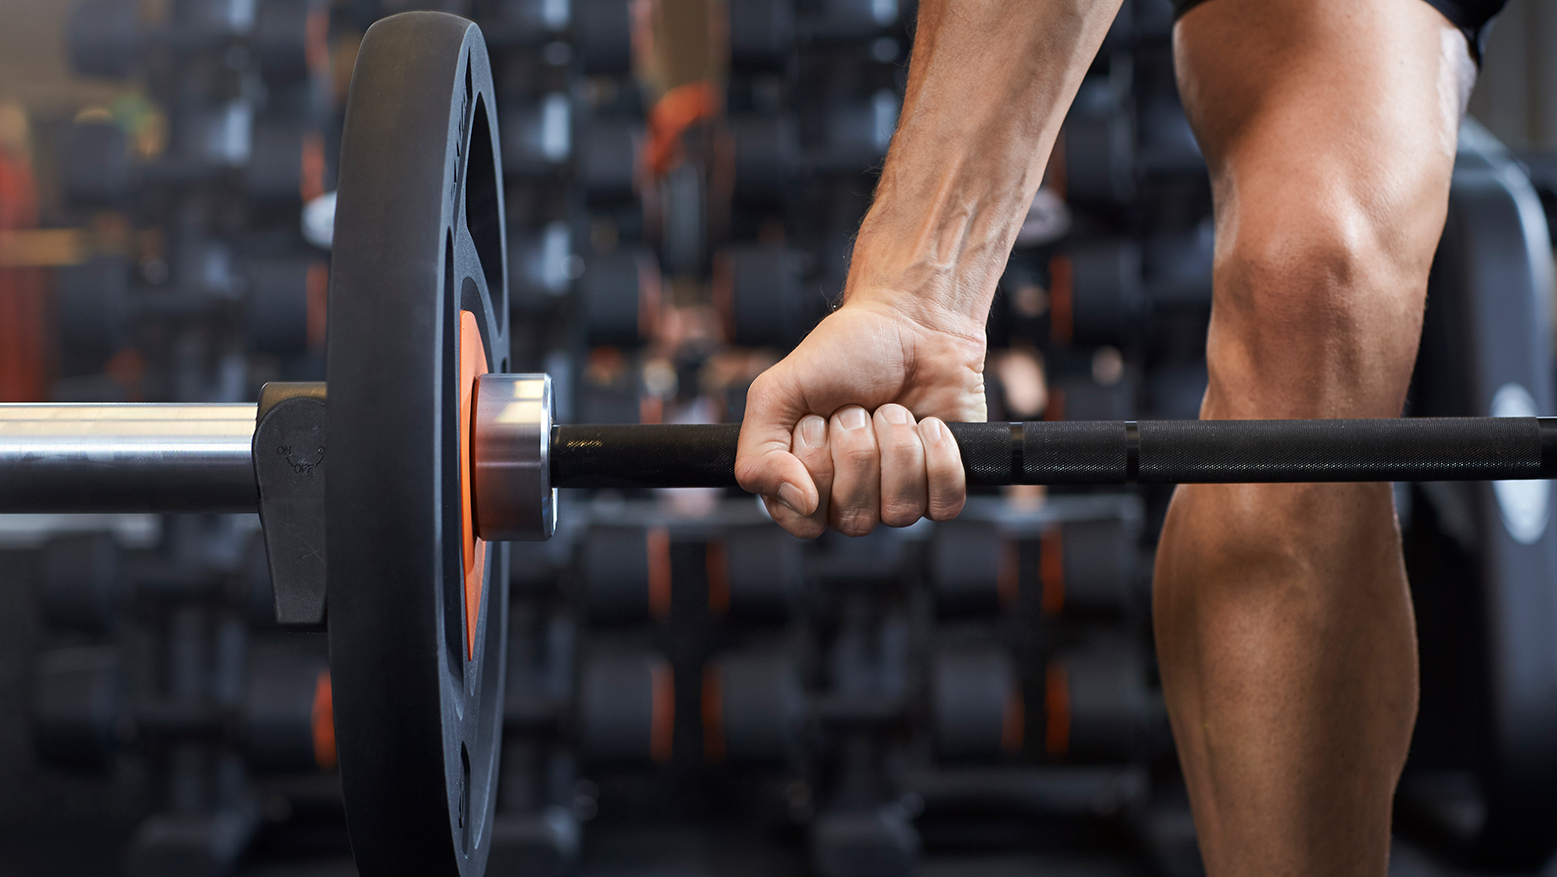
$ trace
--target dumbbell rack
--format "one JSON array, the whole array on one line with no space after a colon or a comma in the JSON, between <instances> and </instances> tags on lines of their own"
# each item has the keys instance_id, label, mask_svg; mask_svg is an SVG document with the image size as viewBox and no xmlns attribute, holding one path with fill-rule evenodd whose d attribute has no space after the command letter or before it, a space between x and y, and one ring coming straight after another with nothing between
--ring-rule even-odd
<instances>
[{"instance_id":1,"label":"dumbbell rack","mask_svg":"<svg viewBox=\"0 0 1557 877\"><path fill-rule=\"evenodd\" d=\"M492 872L565 873L578 864L627 859L645 867L685 862L683 850L656 851L631 839L645 828L739 837L818 873L899 872L958 847L1038 853L1071 847L1091 853L1125 835L1168 869L1187 841L1149 655L1142 541L1149 542L1162 497L1088 485L1184 477L1152 468L1153 425L1074 423L1095 418L1126 421L1161 367L1193 368L1192 358L1133 337L1132 306L1083 307L1143 283L1152 302L1204 309L1205 276L1158 271L1145 251L1196 251L1175 237L1199 218L1158 222L1130 198L1163 174L1194 178L1194 170L1142 156L1111 165L1103 202L1090 201L1079 164L1065 165L1075 233L1019 255L1006 282L1010 300L1048 302L1050 310L1016 314L999 335L1050 370L1050 422L965 429L975 481L1036 471L1030 481L1065 481L1042 458L1052 446L1101 450L1073 465L1089 473L1046 494L983 488L959 522L801 545L778 535L751 500L727 491L731 428L662 427L674 440L643 440L636 456L605 454L573 470L559 452L553 483L593 488L560 498L562 526L553 542L514 550L505 738L492 847ZM221 435L181 489L163 473L149 494L144 470L124 482L124 497L171 496L178 502L253 507L253 407L185 413ZM623 420L639 420L644 388L668 411L705 403L696 368L707 352L655 351L641 371L620 349L612 362L597 347L559 375L601 375L627 399ZM1091 85L1148 95L1149 57L1166 44L1137 7L1135 34L1116 33ZM562 57L558 38L610 3L576 3L574 26L548 19L547 4L507 6L517 68ZM566 216L573 242L590 239L597 223L578 220L578 199L510 174L510 211L545 230ZM564 303L549 323L515 307L516 361L554 363L572 310ZM1533 383L1530 410L1455 399L1451 380L1438 375L1417 413L1531 414L1549 409L1549 389ZM1490 158L1475 188L1460 189L1464 241L1512 190L1502 166ZM1436 282L1492 289L1474 257L1494 245L1465 242ZM835 203L847 227L850 183L833 181L773 215L788 221L819 203ZM648 479L641 473L688 443L697 459L680 468L706 481ZM1503 301L1513 325L1470 311L1487 338L1512 338L1539 322ZM1475 494L1483 540L1495 540L1505 486ZM841 35L813 25L801 27L832 56L876 48L877 28L851 50ZM612 433L612 427L557 427L555 447L584 446ZM641 303L645 285L637 258L609 290ZM1057 294L1068 276L1069 324L1056 336ZM1536 431L1522 453L1543 466L1540 425L1503 423ZM1410 473L1355 466L1331 476L1386 478ZM1315 452L1303 477L1336 462L1336 445ZM703 494L657 494L663 483L708 483ZM814 162L807 171L848 179L854 170ZM1439 457L1441 473L1465 463L1464 447ZM1115 102L1105 132L1117 131L1120 105L1133 118L1145 110ZM1066 127L1081 144L1089 104ZM1529 278L1500 276L1503 288L1530 289ZM545 140L547 97L531 126ZM1154 269L1134 278L1134 252ZM154 456L177 473L179 452ZM1501 239L1526 244L1518 222ZM302 445L293 466L318 462ZM1458 470L1459 478L1511 472ZM815 253L830 247L792 235ZM1430 499L1437 517L1453 504ZM739 381L720 388L738 400ZM991 408L1016 406L1010 393Z\"/></svg>"}]
</instances>

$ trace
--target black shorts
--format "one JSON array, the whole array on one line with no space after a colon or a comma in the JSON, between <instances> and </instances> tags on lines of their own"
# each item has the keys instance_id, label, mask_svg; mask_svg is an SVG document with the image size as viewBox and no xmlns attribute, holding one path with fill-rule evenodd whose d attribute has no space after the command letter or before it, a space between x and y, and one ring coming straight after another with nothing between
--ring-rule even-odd
<instances>
[{"instance_id":1,"label":"black shorts","mask_svg":"<svg viewBox=\"0 0 1557 877\"><path fill-rule=\"evenodd\" d=\"M1506 4L1507 0L1423 0L1440 12L1465 34L1472 57L1480 66L1483 42L1490 22ZM1189 9L1207 0L1173 0L1175 21Z\"/></svg>"}]
</instances>

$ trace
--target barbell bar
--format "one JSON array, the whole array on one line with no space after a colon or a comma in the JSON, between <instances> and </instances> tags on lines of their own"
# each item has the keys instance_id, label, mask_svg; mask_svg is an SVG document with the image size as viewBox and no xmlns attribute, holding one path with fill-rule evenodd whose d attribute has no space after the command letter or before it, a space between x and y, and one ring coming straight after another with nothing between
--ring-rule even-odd
<instances>
[{"instance_id":1,"label":"barbell bar","mask_svg":"<svg viewBox=\"0 0 1557 877\"><path fill-rule=\"evenodd\" d=\"M1557 478L1557 417L1466 417L1340 420L1146 421L949 423L971 485L1505 480ZM0 512L255 511L258 505L253 456L256 404L16 404L0 404ZM739 424L569 425L551 422L550 379L544 375L486 374L476 379L470 436L477 535L489 541L547 538L551 528L525 530L515 522L542 520L541 506L553 488L620 488L733 487ZM321 448L268 450L307 457Z\"/></svg>"}]
</instances>

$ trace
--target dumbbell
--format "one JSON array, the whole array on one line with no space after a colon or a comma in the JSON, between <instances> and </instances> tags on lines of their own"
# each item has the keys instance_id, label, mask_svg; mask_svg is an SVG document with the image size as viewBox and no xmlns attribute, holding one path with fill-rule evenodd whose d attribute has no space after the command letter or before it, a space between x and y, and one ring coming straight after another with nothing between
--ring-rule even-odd
<instances>
[{"instance_id":1,"label":"dumbbell","mask_svg":"<svg viewBox=\"0 0 1557 877\"><path fill-rule=\"evenodd\" d=\"M1129 108L1115 96L1112 84L1102 77L1091 77L1080 89L1065 120L1061 137L1064 177L1064 199L1073 206L1095 208L1115 208L1134 200L1137 190L1134 124Z\"/></svg>"},{"instance_id":2,"label":"dumbbell","mask_svg":"<svg viewBox=\"0 0 1557 877\"><path fill-rule=\"evenodd\" d=\"M1171 98L1145 98L1135 113L1116 93L1115 87L1103 77L1093 77L1081 88L1066 119L1061 137L1066 201L1078 207L1097 209L1116 209L1136 200L1143 178L1157 178L1169 174L1205 174L1205 163L1181 106Z\"/></svg>"},{"instance_id":3,"label":"dumbbell","mask_svg":"<svg viewBox=\"0 0 1557 877\"><path fill-rule=\"evenodd\" d=\"M139 186L150 183L182 186L213 182L241 170L246 193L263 200L299 199L298 192L316 178L323 184L325 168L316 126L283 117L257 124L253 102L246 98L209 102L190 98L174 112L168 155L149 163L132 162L125 133L110 121L88 121L75 125L67 137L61 159L62 188L70 205L86 208L123 208Z\"/></svg>"},{"instance_id":4,"label":"dumbbell","mask_svg":"<svg viewBox=\"0 0 1557 877\"><path fill-rule=\"evenodd\" d=\"M865 98L853 98L834 102L821 109L821 143L806 152L806 168L813 172L832 174L857 174L879 164L884 158L897 124L901 98L892 90L881 89Z\"/></svg>"},{"instance_id":5,"label":"dumbbell","mask_svg":"<svg viewBox=\"0 0 1557 877\"><path fill-rule=\"evenodd\" d=\"M849 731L901 725L908 717L913 704L908 696L863 695L856 692L813 694L806 691L795 655L784 649L760 646L720 654L705 665L700 700L706 760L741 767L782 767L794 764L805 748L804 734L813 726Z\"/></svg>"},{"instance_id":6,"label":"dumbbell","mask_svg":"<svg viewBox=\"0 0 1557 877\"><path fill-rule=\"evenodd\" d=\"M800 42L873 39L898 24L900 15L899 4L894 0L871 2L867 0L827 0L798 10L796 0L748 0L731 5L728 14L728 31L732 67L749 70L781 70L794 54Z\"/></svg>"},{"instance_id":7,"label":"dumbbell","mask_svg":"<svg viewBox=\"0 0 1557 877\"><path fill-rule=\"evenodd\" d=\"M629 765L647 765L669 761L673 753L675 706L673 669L665 658L653 652L629 650L592 655L583 662L579 684L578 739L582 750L591 761Z\"/></svg>"},{"instance_id":8,"label":"dumbbell","mask_svg":"<svg viewBox=\"0 0 1557 877\"><path fill-rule=\"evenodd\" d=\"M637 348L652 340L659 326L662 303L659 265L651 249L644 246L623 246L609 253L595 254L584 258L582 271L575 285L577 305L587 341L592 346L606 345L621 348Z\"/></svg>"},{"instance_id":9,"label":"dumbbell","mask_svg":"<svg viewBox=\"0 0 1557 877\"><path fill-rule=\"evenodd\" d=\"M853 40L873 38L901 23L902 5L896 0L824 0L813 6L813 14L803 20L801 30L806 37L816 40Z\"/></svg>"},{"instance_id":10,"label":"dumbbell","mask_svg":"<svg viewBox=\"0 0 1557 877\"><path fill-rule=\"evenodd\" d=\"M729 6L727 13L731 65L738 69L782 69L789 60L795 48L797 18L794 0L747 0Z\"/></svg>"},{"instance_id":11,"label":"dumbbell","mask_svg":"<svg viewBox=\"0 0 1557 877\"><path fill-rule=\"evenodd\" d=\"M739 346L791 348L828 312L828 302L819 285L807 282L804 276L806 254L780 245L759 244L728 247L716 254L713 263L713 301L724 325L726 339Z\"/></svg>"},{"instance_id":12,"label":"dumbbell","mask_svg":"<svg viewBox=\"0 0 1557 877\"><path fill-rule=\"evenodd\" d=\"M585 603L591 619L600 622L635 622L664 619L669 613L671 602L671 562L669 533L662 527L595 527L586 532L579 541L578 573Z\"/></svg>"},{"instance_id":13,"label":"dumbbell","mask_svg":"<svg viewBox=\"0 0 1557 877\"><path fill-rule=\"evenodd\" d=\"M574 254L572 233L567 223L559 221L550 223L531 234L510 234L508 246L511 298L515 308L542 308L567 296L587 263ZM605 268L599 274L611 274L610 268ZM639 281L634 271L634 285ZM593 282L603 279L597 276Z\"/></svg>"},{"instance_id":14,"label":"dumbbell","mask_svg":"<svg viewBox=\"0 0 1557 877\"><path fill-rule=\"evenodd\" d=\"M544 628L544 676L532 676L516 690L519 696L510 704L505 729L511 735L570 732L580 754L591 763L625 767L642 767L670 760L673 749L674 715L674 672L668 661L657 652L639 647L596 643L580 660L577 678L559 679L556 672L567 668L574 639L568 626L553 623Z\"/></svg>"},{"instance_id":15,"label":"dumbbell","mask_svg":"<svg viewBox=\"0 0 1557 877\"><path fill-rule=\"evenodd\" d=\"M502 681L507 596L506 541L551 534L557 487L732 486L739 425L554 426L548 377L507 375L507 286L501 165L491 77L479 31L465 20L434 13L408 13L375 23L362 43L343 135L327 343L329 385L268 386L259 405L0 406L0 510L11 512L145 510L260 511L281 618L296 625L328 623L343 800L360 871L478 874L484 862L502 715ZM971 484L1533 479L1557 474L1557 420L1515 417L1381 420L951 424Z\"/></svg>"},{"instance_id":16,"label":"dumbbell","mask_svg":"<svg viewBox=\"0 0 1557 877\"><path fill-rule=\"evenodd\" d=\"M322 346L328 278L325 260L307 257L256 259L239 266L227 248L215 241L191 240L175 263L175 283L169 288L146 288L132 283L129 261L117 256L103 256L57 270L56 309L61 345L69 361L91 367L128 345L134 325L155 317L191 317L211 313L241 300L246 308L245 328L250 346L261 353L294 354Z\"/></svg>"},{"instance_id":17,"label":"dumbbell","mask_svg":"<svg viewBox=\"0 0 1557 877\"><path fill-rule=\"evenodd\" d=\"M285 216L295 224L304 205L334 187L326 158L323 132L317 122L290 114L275 113L260 117L253 132L253 147L244 169L244 192L251 202L251 208Z\"/></svg>"},{"instance_id":18,"label":"dumbbell","mask_svg":"<svg viewBox=\"0 0 1557 877\"><path fill-rule=\"evenodd\" d=\"M128 137L125 131L110 120L93 120L79 123L68 129L60 156L59 173L63 197L70 206L85 208L116 208L125 206L137 182L138 170L131 161Z\"/></svg>"},{"instance_id":19,"label":"dumbbell","mask_svg":"<svg viewBox=\"0 0 1557 877\"><path fill-rule=\"evenodd\" d=\"M120 79L128 76L138 58L142 42L139 5L131 0L84 0L76 6L71 18L68 33L68 43L71 66L78 73L84 76Z\"/></svg>"},{"instance_id":20,"label":"dumbbell","mask_svg":"<svg viewBox=\"0 0 1557 877\"><path fill-rule=\"evenodd\" d=\"M801 753L807 728L814 725L845 729L900 724L916 711L914 696L888 697L843 693L813 695L806 692L797 660L789 651L767 647L755 647L721 654L705 666L701 703L706 756L710 761L742 766L782 767L791 764ZM1014 660L1002 647L986 645L943 647L932 653L922 710L930 720L933 744L938 757L952 761L998 760L1022 751L1025 715L1021 686Z\"/></svg>"},{"instance_id":21,"label":"dumbbell","mask_svg":"<svg viewBox=\"0 0 1557 877\"><path fill-rule=\"evenodd\" d=\"M567 37L572 17L572 3L568 0L507 0L497 5L486 21L484 32L489 45L502 48L538 46L546 42Z\"/></svg>"},{"instance_id":22,"label":"dumbbell","mask_svg":"<svg viewBox=\"0 0 1557 877\"><path fill-rule=\"evenodd\" d=\"M577 548L577 574L585 607L591 619L601 623L636 623L667 618L671 604L671 537L664 527L598 526L583 533ZM774 620L788 617L804 576L801 544L774 527L740 527L709 540L705 549L709 608L714 615L744 621Z\"/></svg>"},{"instance_id":23,"label":"dumbbell","mask_svg":"<svg viewBox=\"0 0 1557 877\"><path fill-rule=\"evenodd\" d=\"M1145 658L1131 641L1108 638L1091 642L1053 657L1045 667L1042 740L1049 758L1076 761L1126 761L1155 753L1146 752L1160 735L1153 732L1165 722L1161 701L1153 697L1147 683Z\"/></svg>"},{"instance_id":24,"label":"dumbbell","mask_svg":"<svg viewBox=\"0 0 1557 877\"><path fill-rule=\"evenodd\" d=\"M1013 658L1007 650L998 646L985 645L973 647L948 647L937 651L931 660L929 706L936 752L943 759L953 761L982 761L999 760L1022 752L1025 731L1025 709L1021 684Z\"/></svg>"},{"instance_id":25,"label":"dumbbell","mask_svg":"<svg viewBox=\"0 0 1557 877\"><path fill-rule=\"evenodd\" d=\"M552 176L573 157L572 109L567 94L555 91L506 110L502 131L503 163L505 173L514 178L542 178Z\"/></svg>"},{"instance_id":26,"label":"dumbbell","mask_svg":"<svg viewBox=\"0 0 1557 877\"><path fill-rule=\"evenodd\" d=\"M732 116L728 121L734 165L734 196L737 201L746 204L770 206L780 204L794 195L794 183L803 171L805 164L798 121L786 112L772 114Z\"/></svg>"},{"instance_id":27,"label":"dumbbell","mask_svg":"<svg viewBox=\"0 0 1557 877\"><path fill-rule=\"evenodd\" d=\"M711 762L745 766L785 767L800 756L802 734L810 712L796 663L787 652L762 649L751 649L719 656L705 665L701 701L705 756Z\"/></svg>"},{"instance_id":28,"label":"dumbbell","mask_svg":"<svg viewBox=\"0 0 1557 877\"><path fill-rule=\"evenodd\" d=\"M165 24L149 27L142 23L139 5L133 0L85 0L76 6L67 31L71 66L80 75L116 79L128 77L143 53L152 48L164 48L183 53L214 50L242 43L254 54L267 78L285 79L297 75L299 66L317 72L326 62L327 11L316 0L268 0L260 5L240 0L196 0L181 3Z\"/></svg>"},{"instance_id":29,"label":"dumbbell","mask_svg":"<svg viewBox=\"0 0 1557 877\"><path fill-rule=\"evenodd\" d=\"M731 5L728 14L728 31L732 65L740 69L770 70L783 68L801 42L852 41L874 39L900 24L902 12L898 0L825 0L819 3L798 4L793 0L746 0Z\"/></svg>"},{"instance_id":30,"label":"dumbbell","mask_svg":"<svg viewBox=\"0 0 1557 877\"><path fill-rule=\"evenodd\" d=\"M1183 232L1149 236L1143 244L1125 237L1082 243L1051 259L1047 317L1049 342L1061 345L1121 345L1143 334L1149 318L1177 308L1203 312L1211 302L1212 237L1209 223Z\"/></svg>"},{"instance_id":31,"label":"dumbbell","mask_svg":"<svg viewBox=\"0 0 1557 877\"><path fill-rule=\"evenodd\" d=\"M786 620L790 616L804 581L804 560L801 544L774 526L734 527L708 542L706 556L710 610L717 616L737 621L760 623Z\"/></svg>"},{"instance_id":32,"label":"dumbbell","mask_svg":"<svg viewBox=\"0 0 1557 877\"><path fill-rule=\"evenodd\" d=\"M257 352L281 355L295 355L324 348L328 295L328 265L323 259L308 257L293 257L250 260L245 269L246 281L244 328L249 347Z\"/></svg>"},{"instance_id":33,"label":"dumbbell","mask_svg":"<svg viewBox=\"0 0 1557 877\"><path fill-rule=\"evenodd\" d=\"M329 7L321 0L266 0L255 10L253 30L248 44L261 74L271 86L328 75L329 62Z\"/></svg>"},{"instance_id":34,"label":"dumbbell","mask_svg":"<svg viewBox=\"0 0 1557 877\"><path fill-rule=\"evenodd\" d=\"M575 0L572 9L574 42L583 71L589 75L620 75L630 71L632 64L632 20L628 0Z\"/></svg>"},{"instance_id":35,"label":"dumbbell","mask_svg":"<svg viewBox=\"0 0 1557 877\"><path fill-rule=\"evenodd\" d=\"M324 661L300 656L273 655L260 659L250 671L242 703L231 707L132 698L114 647L70 647L45 653L39 660L31 721L34 743L41 759L55 767L84 771L106 771L125 749L168 745L183 741L231 742L239 745L247 765L256 771L290 773L334 768L335 764L330 678Z\"/></svg>"},{"instance_id":36,"label":"dumbbell","mask_svg":"<svg viewBox=\"0 0 1557 877\"><path fill-rule=\"evenodd\" d=\"M1031 539L1004 533L996 522L964 520L939 524L928 545L927 575L941 612L949 616L1010 611L1019 605L1023 588L1038 588L1037 604L1047 613L1118 614L1133 608L1140 600L1135 590L1138 567L1138 525L1123 516L1059 521Z\"/></svg>"},{"instance_id":37,"label":"dumbbell","mask_svg":"<svg viewBox=\"0 0 1557 877\"><path fill-rule=\"evenodd\" d=\"M642 120L600 114L580 121L575 149L575 172L577 181L591 203L602 204L630 202L635 198L638 151L644 136Z\"/></svg>"},{"instance_id":38,"label":"dumbbell","mask_svg":"<svg viewBox=\"0 0 1557 877\"><path fill-rule=\"evenodd\" d=\"M325 156L323 137L318 124L289 113L270 114L255 121L245 103L228 103L195 111L192 118L181 122L178 144L181 158L176 162L148 166L132 163L126 133L111 121L88 121L72 126L62 151L60 173L64 197L72 206L84 208L126 208L138 185L144 180L190 182L208 178L221 171L241 166L243 192L259 209L298 211L303 203L323 193L331 184Z\"/></svg>"},{"instance_id":39,"label":"dumbbell","mask_svg":"<svg viewBox=\"0 0 1557 877\"><path fill-rule=\"evenodd\" d=\"M60 267L56 273L55 311L61 347L69 367L91 370L129 343L134 326L149 318L190 318L211 314L240 300L246 283L242 268L225 242L187 234L177 242L172 256L171 283L154 286L133 282L130 261L122 256L98 256L80 264ZM306 295L306 284L293 289L301 302ZM278 294L272 286L263 287L261 294Z\"/></svg>"},{"instance_id":40,"label":"dumbbell","mask_svg":"<svg viewBox=\"0 0 1557 877\"><path fill-rule=\"evenodd\" d=\"M1070 377L1053 382L1047 390L1048 402L1044 419L1051 421L1079 421L1126 420L1135 417L1134 382L1123 378L1110 384L1102 384L1089 377Z\"/></svg>"},{"instance_id":41,"label":"dumbbell","mask_svg":"<svg viewBox=\"0 0 1557 877\"><path fill-rule=\"evenodd\" d=\"M121 612L133 601L144 598L188 598L215 601L225 598L248 609L261 608L260 620L271 614L269 574L263 563L262 545L256 544L249 563L236 572L125 556L110 532L65 535L50 540L42 549L40 602L44 617L51 626L101 635L116 630Z\"/></svg>"}]
</instances>

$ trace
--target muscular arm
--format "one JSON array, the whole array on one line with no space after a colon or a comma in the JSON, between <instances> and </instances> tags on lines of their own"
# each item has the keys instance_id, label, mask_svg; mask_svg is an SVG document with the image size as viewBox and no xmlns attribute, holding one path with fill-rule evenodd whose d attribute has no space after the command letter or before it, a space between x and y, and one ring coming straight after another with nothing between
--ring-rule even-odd
<instances>
[{"instance_id":1,"label":"muscular arm","mask_svg":"<svg viewBox=\"0 0 1557 877\"><path fill-rule=\"evenodd\" d=\"M921 8L903 113L872 207L861 228L846 291L846 301L867 299L892 303L932 326L943 322L981 338L990 302L1021 221L1037 189L1066 110L1119 7L1119 0L924 0Z\"/></svg>"},{"instance_id":2,"label":"muscular arm","mask_svg":"<svg viewBox=\"0 0 1557 877\"><path fill-rule=\"evenodd\" d=\"M828 526L860 536L880 522L902 527L925 515L944 520L960 512L965 490L958 452L941 420L984 420L984 325L995 287L1069 105L1118 8L1121 0L922 0L904 108L874 201L857 238L842 305L788 356L753 383L741 436L736 473L743 487L763 496L776 521L796 535L815 536Z\"/></svg>"}]
</instances>

